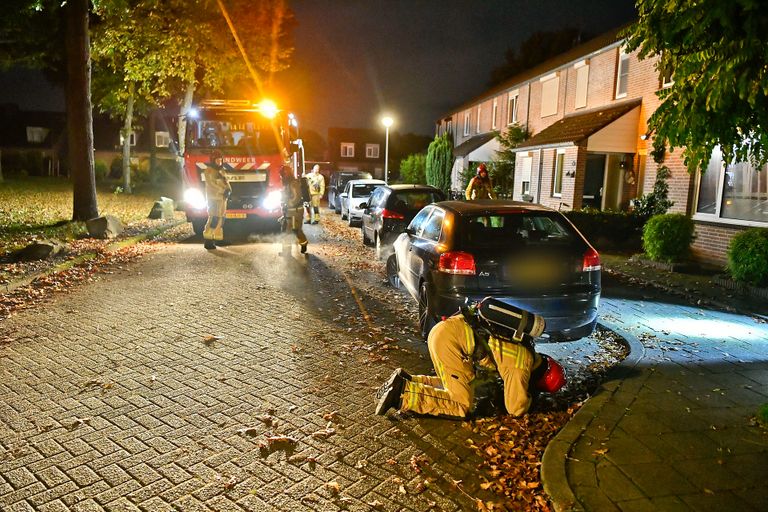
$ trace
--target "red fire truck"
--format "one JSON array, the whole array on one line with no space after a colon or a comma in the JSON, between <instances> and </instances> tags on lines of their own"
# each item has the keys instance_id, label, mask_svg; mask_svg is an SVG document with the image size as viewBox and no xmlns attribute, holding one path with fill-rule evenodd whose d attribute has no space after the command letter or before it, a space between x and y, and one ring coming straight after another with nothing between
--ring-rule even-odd
<instances>
[{"instance_id":1,"label":"red fire truck","mask_svg":"<svg viewBox=\"0 0 768 512\"><path fill-rule=\"evenodd\" d=\"M204 169L213 151L222 151L225 168L232 190L228 203L225 227L236 223L247 223L250 228L278 229L278 219L281 215L281 185L280 170L285 165L296 168L296 155L290 155L290 130L281 113L272 106L243 100L205 100L188 113L184 157L184 201L187 220L191 222L196 234L201 234L207 219L207 205L205 196Z\"/></svg>"}]
</instances>

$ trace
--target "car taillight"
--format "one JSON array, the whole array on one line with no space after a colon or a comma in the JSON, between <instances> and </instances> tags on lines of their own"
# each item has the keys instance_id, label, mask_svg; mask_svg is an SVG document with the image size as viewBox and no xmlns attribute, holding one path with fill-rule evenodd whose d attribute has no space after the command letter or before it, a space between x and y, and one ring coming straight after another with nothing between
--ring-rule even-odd
<instances>
[{"instance_id":1,"label":"car taillight","mask_svg":"<svg viewBox=\"0 0 768 512\"><path fill-rule=\"evenodd\" d=\"M473 255L462 251L452 251L441 254L438 265L438 271L451 274L468 275L474 275L476 271L475 261Z\"/></svg>"},{"instance_id":2,"label":"car taillight","mask_svg":"<svg viewBox=\"0 0 768 512\"><path fill-rule=\"evenodd\" d=\"M599 270L601 269L601 265L600 258L598 252L594 249L590 247L584 254L583 259L583 263L582 270L583 272Z\"/></svg>"},{"instance_id":3,"label":"car taillight","mask_svg":"<svg viewBox=\"0 0 768 512\"><path fill-rule=\"evenodd\" d=\"M383 209L382 214L382 218L397 219L404 220L405 216L402 214L392 210L387 209Z\"/></svg>"}]
</instances>

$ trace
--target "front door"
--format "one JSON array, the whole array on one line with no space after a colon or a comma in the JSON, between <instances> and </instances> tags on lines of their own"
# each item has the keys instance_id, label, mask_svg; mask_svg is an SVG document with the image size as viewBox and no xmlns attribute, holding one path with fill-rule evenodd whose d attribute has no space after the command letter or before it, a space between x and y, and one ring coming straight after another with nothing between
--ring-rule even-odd
<instances>
[{"instance_id":1,"label":"front door","mask_svg":"<svg viewBox=\"0 0 768 512\"><path fill-rule=\"evenodd\" d=\"M603 189L605 175L606 159L606 154L587 154L585 178L582 202L582 207L588 207L600 210L602 206Z\"/></svg>"}]
</instances>

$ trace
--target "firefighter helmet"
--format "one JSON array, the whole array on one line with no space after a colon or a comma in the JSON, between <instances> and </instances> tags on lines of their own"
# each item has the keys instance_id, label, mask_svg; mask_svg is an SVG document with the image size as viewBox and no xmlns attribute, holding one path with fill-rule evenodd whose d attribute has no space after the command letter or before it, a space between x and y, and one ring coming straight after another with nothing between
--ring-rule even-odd
<instances>
[{"instance_id":1,"label":"firefighter helmet","mask_svg":"<svg viewBox=\"0 0 768 512\"><path fill-rule=\"evenodd\" d=\"M487 175L487 168L485 164L484 163L480 163L477 167L476 172L477 176L480 176L482 172L485 172Z\"/></svg>"},{"instance_id":2,"label":"firefighter helmet","mask_svg":"<svg viewBox=\"0 0 768 512\"><path fill-rule=\"evenodd\" d=\"M545 354L536 354L536 359L540 359L540 364L534 370L531 379L536 390L549 393L554 393L560 390L566 383L566 376L564 368L554 359Z\"/></svg>"}]
</instances>

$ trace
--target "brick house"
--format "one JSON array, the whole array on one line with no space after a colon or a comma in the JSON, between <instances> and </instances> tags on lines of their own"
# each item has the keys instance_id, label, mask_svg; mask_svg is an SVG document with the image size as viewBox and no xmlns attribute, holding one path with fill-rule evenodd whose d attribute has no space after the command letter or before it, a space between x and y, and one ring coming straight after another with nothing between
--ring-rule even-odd
<instances>
[{"instance_id":1,"label":"brick house","mask_svg":"<svg viewBox=\"0 0 768 512\"><path fill-rule=\"evenodd\" d=\"M371 172L375 178L383 179L385 152L385 135L383 131L368 129L330 127L328 131L328 158L334 170L357 170Z\"/></svg>"},{"instance_id":2,"label":"brick house","mask_svg":"<svg viewBox=\"0 0 768 512\"><path fill-rule=\"evenodd\" d=\"M66 147L66 119L63 112L23 111L13 104L0 105L0 165L6 174L23 171L30 175L41 176L56 176L66 173L63 160Z\"/></svg>"},{"instance_id":3,"label":"brick house","mask_svg":"<svg viewBox=\"0 0 768 512\"><path fill-rule=\"evenodd\" d=\"M436 124L437 135L451 131L456 149L468 148L464 155L456 154L453 180L455 190L460 188L460 173L473 161L492 161L497 142L487 134L515 123L528 127L532 136L516 149L516 168L513 199L537 202L553 208L578 209L588 206L600 209L627 210L630 200L652 190L659 165L649 156L653 134L648 133L647 120L661 103L655 92L671 85L671 80L656 69L656 59L638 60L637 52L625 53L618 29L585 43L512 78L446 114ZM706 262L723 265L729 240L739 231L751 226L768 227L768 171L759 172L748 164L724 165L719 154L715 152L705 175L688 172L678 150L666 153L663 164L672 171L668 182L673 206L670 211L691 215L696 225L696 238L693 245L694 257Z\"/></svg>"}]
</instances>

